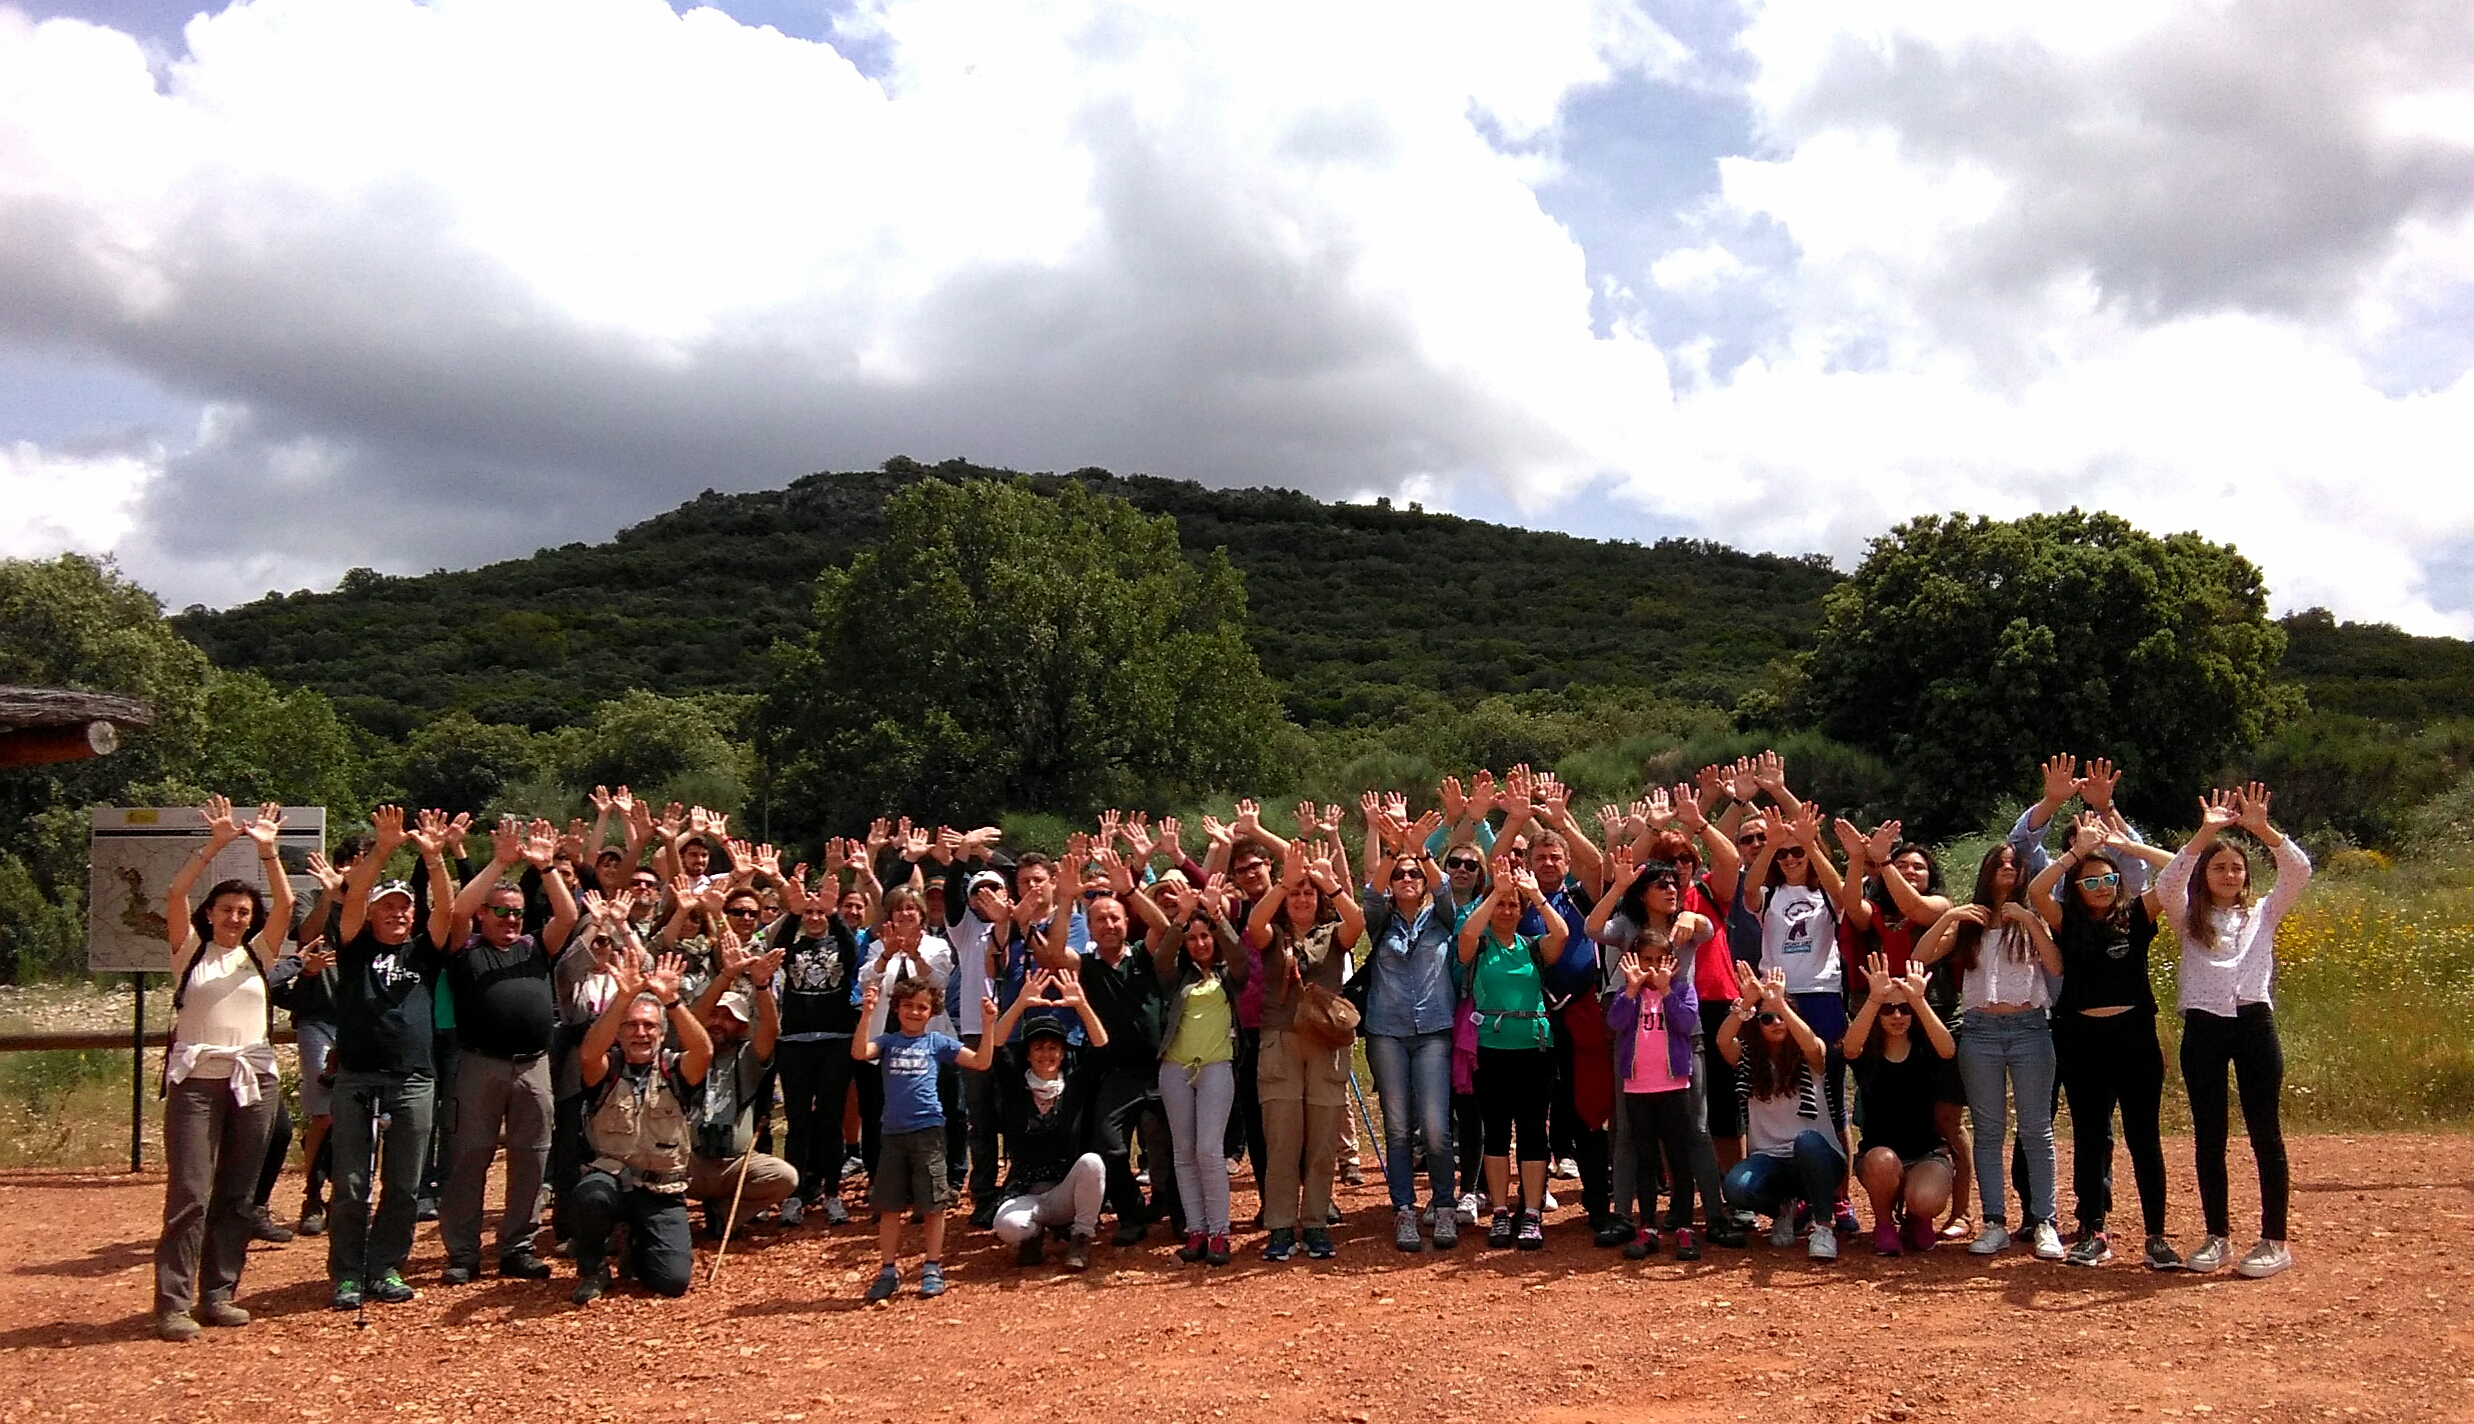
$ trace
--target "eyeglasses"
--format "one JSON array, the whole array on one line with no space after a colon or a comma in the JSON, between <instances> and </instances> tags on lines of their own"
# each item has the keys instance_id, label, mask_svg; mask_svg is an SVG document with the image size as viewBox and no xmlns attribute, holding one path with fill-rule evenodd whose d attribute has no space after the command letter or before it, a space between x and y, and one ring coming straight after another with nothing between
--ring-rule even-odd
<instances>
[{"instance_id":1,"label":"eyeglasses","mask_svg":"<svg viewBox=\"0 0 2474 1424\"><path fill-rule=\"evenodd\" d=\"M1480 873L1483 869L1482 862L1465 859L1457 859L1445 861L1445 869L1452 872Z\"/></svg>"},{"instance_id":2,"label":"eyeglasses","mask_svg":"<svg viewBox=\"0 0 2474 1424\"><path fill-rule=\"evenodd\" d=\"M2121 879L2118 873L2106 873L2099 875L2093 875L2080 878L2078 883L2081 888L2091 891L2116 887Z\"/></svg>"},{"instance_id":3,"label":"eyeglasses","mask_svg":"<svg viewBox=\"0 0 2474 1424\"><path fill-rule=\"evenodd\" d=\"M1389 878L1391 882L1398 882L1403 880L1412 879L1422 882L1425 877L1421 871L1413 867L1404 866L1395 868L1391 873Z\"/></svg>"},{"instance_id":4,"label":"eyeglasses","mask_svg":"<svg viewBox=\"0 0 2474 1424\"><path fill-rule=\"evenodd\" d=\"M1268 868L1268 860L1256 859L1232 867L1232 873L1236 875L1244 875L1254 871Z\"/></svg>"},{"instance_id":5,"label":"eyeglasses","mask_svg":"<svg viewBox=\"0 0 2474 1424\"><path fill-rule=\"evenodd\" d=\"M520 919L524 911L520 907L496 906L483 906L483 912L499 919Z\"/></svg>"},{"instance_id":6,"label":"eyeglasses","mask_svg":"<svg viewBox=\"0 0 2474 1424\"><path fill-rule=\"evenodd\" d=\"M656 891L660 888L658 880L648 878L631 881L631 888L640 891Z\"/></svg>"}]
</instances>

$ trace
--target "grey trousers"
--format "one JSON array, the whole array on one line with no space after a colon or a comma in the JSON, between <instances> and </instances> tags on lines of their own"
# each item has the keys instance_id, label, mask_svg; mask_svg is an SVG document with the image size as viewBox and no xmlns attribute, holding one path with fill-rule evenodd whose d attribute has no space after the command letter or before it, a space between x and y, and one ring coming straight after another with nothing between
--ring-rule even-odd
<instances>
[{"instance_id":1,"label":"grey trousers","mask_svg":"<svg viewBox=\"0 0 2474 1424\"><path fill-rule=\"evenodd\" d=\"M1008 1245L1018 1245L1037 1236L1045 1228L1069 1224L1073 1233L1087 1238L1095 1235L1105 1196L1106 1166L1100 1154L1084 1153L1072 1166L1065 1180L1036 1194L1024 1193L1007 1196L998 1206L993 1225L995 1234Z\"/></svg>"},{"instance_id":2,"label":"grey trousers","mask_svg":"<svg viewBox=\"0 0 2474 1424\"><path fill-rule=\"evenodd\" d=\"M531 1249L541 1224L540 1189L546 1173L553 1118L552 1081L548 1054L522 1062L466 1050L460 1057L450 1111L450 1167L440 1204L439 1227L449 1264L479 1265L487 1175L504 1126L507 1149L504 1208L496 1244L501 1260Z\"/></svg>"},{"instance_id":3,"label":"grey trousers","mask_svg":"<svg viewBox=\"0 0 2474 1424\"><path fill-rule=\"evenodd\" d=\"M428 1076L387 1073L339 1072L333 1100L334 1195L330 1205L328 1245L330 1279L371 1283L400 1268L410 1253L416 1221L416 1200L431 1123L434 1084ZM378 1138L375 1116L388 1117L380 1147L377 1211L371 1212L373 1140Z\"/></svg>"},{"instance_id":4,"label":"grey trousers","mask_svg":"<svg viewBox=\"0 0 2474 1424\"><path fill-rule=\"evenodd\" d=\"M274 1075L259 1075L259 1102L244 1108L235 1103L228 1078L190 1078L171 1086L165 1105L164 1134L168 1174L163 1226L156 1250L156 1311L187 1312L201 1299L228 1299L236 1290L254 1223L254 1196L280 1089Z\"/></svg>"}]
</instances>

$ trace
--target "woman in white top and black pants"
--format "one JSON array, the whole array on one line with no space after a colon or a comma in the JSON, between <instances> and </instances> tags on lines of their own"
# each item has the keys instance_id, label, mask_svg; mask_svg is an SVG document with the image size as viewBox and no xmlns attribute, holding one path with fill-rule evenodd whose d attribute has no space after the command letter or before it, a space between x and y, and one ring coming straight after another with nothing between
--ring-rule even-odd
<instances>
[{"instance_id":1,"label":"woman in white top and black pants","mask_svg":"<svg viewBox=\"0 0 2474 1424\"><path fill-rule=\"evenodd\" d=\"M266 976L289 932L293 898L275 851L281 811L270 803L245 831L233 818L228 800L216 796L204 808L210 843L180 869L166 895L177 1013L166 1065L165 1145L168 1173L163 1229L156 1251L156 1333L171 1341L195 1338L203 1324L245 1326L251 1317L232 1302L254 1225L254 1194L275 1112L278 1086ZM257 847L268 892L237 878L216 883L193 914L189 890L217 853L245 834Z\"/></svg>"},{"instance_id":2,"label":"woman in white top and black pants","mask_svg":"<svg viewBox=\"0 0 2474 1424\"><path fill-rule=\"evenodd\" d=\"M2287 1243L2289 1178L2279 1107L2284 1062L2273 1018L2272 987L2275 931L2311 876L2309 857L2268 821L2270 792L2255 782L2242 792L2220 791L2201 802L2202 825L2159 876L2157 891L2165 916L2183 938L2177 990L2184 1022L2179 1061L2191 1105L2206 1241L2187 1260L2188 1269L2212 1272L2225 1262L2230 1231L2226 1156L2228 1131L2227 1068L2231 1066L2260 1182L2263 1235L2236 1268L2252 1279L2276 1275L2292 1263ZM2264 900L2254 903L2250 861L2239 847L2218 837L2237 824L2267 847L2277 866L2276 884Z\"/></svg>"}]
</instances>

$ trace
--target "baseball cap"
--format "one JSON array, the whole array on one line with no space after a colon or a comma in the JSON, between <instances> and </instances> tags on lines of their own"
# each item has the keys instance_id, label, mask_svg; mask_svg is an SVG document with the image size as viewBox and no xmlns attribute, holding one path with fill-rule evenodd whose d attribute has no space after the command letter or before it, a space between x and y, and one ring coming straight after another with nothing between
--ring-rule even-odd
<instances>
[{"instance_id":1,"label":"baseball cap","mask_svg":"<svg viewBox=\"0 0 2474 1424\"><path fill-rule=\"evenodd\" d=\"M381 882L370 893L368 904L373 907L381 900L390 896L400 895L409 900L415 899L408 883L401 880Z\"/></svg>"},{"instance_id":2,"label":"baseball cap","mask_svg":"<svg viewBox=\"0 0 2474 1424\"><path fill-rule=\"evenodd\" d=\"M1055 1018L1043 1015L1036 1018L1027 1019L1023 1026L1023 1040L1026 1046L1031 1042L1042 1037L1052 1037L1062 1043L1070 1042L1069 1036L1063 1024Z\"/></svg>"}]
</instances>

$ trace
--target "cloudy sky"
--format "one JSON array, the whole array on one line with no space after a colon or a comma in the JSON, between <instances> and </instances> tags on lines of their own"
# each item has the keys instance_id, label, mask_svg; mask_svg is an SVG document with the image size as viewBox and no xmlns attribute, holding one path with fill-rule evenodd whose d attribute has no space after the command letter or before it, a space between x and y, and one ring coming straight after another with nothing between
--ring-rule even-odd
<instances>
[{"instance_id":1,"label":"cloudy sky","mask_svg":"<svg viewBox=\"0 0 2474 1424\"><path fill-rule=\"evenodd\" d=\"M1854 561L1868 539L1913 513L2096 507L2233 542L2267 568L2277 603L2474 636L2474 7L2457 0L2223 0L2012 6L1941 0L1521 0L1521 4L1113 0L248 0L202 14L187 0L0 0L0 556L104 549L175 606L330 584L345 567L456 567L610 533L707 488L754 489L903 454L1055 470L1088 465L1353 498L1385 493L1477 516L1642 540L1673 533Z\"/></svg>"}]
</instances>

